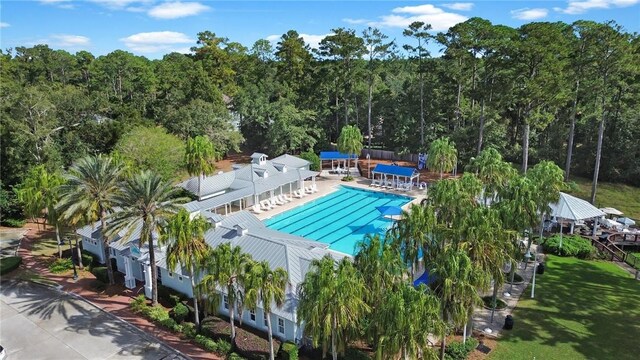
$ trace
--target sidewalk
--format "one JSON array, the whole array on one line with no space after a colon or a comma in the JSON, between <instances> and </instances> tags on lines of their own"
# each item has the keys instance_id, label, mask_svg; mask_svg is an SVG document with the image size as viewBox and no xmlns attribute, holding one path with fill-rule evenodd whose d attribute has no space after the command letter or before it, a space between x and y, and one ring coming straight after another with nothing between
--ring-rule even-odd
<instances>
[{"instance_id":1,"label":"sidewalk","mask_svg":"<svg viewBox=\"0 0 640 360\"><path fill-rule=\"evenodd\" d=\"M90 287L95 278L87 271L78 271L79 278L76 282L67 274L52 274L37 257L31 254L31 246L37 237L42 235L34 229L30 229L24 237L18 253L23 259L22 267L34 271L57 285L60 290L80 296L105 311L116 316L170 347L177 350L186 356L196 360L207 359L219 360L224 359L214 354L208 352L170 332L161 328L144 318L130 311L129 303L138 293L139 288L131 290L119 285L110 286L106 293L97 293Z\"/></svg>"}]
</instances>

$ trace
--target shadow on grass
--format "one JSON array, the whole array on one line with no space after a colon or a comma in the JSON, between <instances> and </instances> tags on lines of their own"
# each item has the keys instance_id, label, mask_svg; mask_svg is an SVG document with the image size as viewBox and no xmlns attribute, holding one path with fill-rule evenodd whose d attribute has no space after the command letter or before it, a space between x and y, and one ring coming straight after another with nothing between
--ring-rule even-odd
<instances>
[{"instance_id":1,"label":"shadow on grass","mask_svg":"<svg viewBox=\"0 0 640 360\"><path fill-rule=\"evenodd\" d=\"M531 355L540 358L561 358L563 354L567 356L580 354L582 358L595 359L637 359L637 343L640 333L640 283L632 278L614 264L602 262L585 261L572 258L562 258L550 256L546 273L538 278L535 299L529 299L530 286L514 313L516 324L512 332L507 332L500 345L527 358Z\"/></svg>"}]
</instances>

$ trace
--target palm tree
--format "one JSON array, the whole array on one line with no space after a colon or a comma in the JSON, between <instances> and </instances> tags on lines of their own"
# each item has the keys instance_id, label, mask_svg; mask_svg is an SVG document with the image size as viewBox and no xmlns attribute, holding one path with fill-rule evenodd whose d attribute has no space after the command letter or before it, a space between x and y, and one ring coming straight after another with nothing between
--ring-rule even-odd
<instances>
[{"instance_id":1,"label":"palm tree","mask_svg":"<svg viewBox=\"0 0 640 360\"><path fill-rule=\"evenodd\" d=\"M159 242L168 244L166 255L166 260L167 264L170 269L175 269L179 264L188 269L192 287L195 319L196 326L200 327L199 314L198 299L195 282L196 270L205 260L208 253L209 247L204 238L205 232L210 228L210 223L199 215L191 219L189 213L184 209L180 209L180 211L169 220L167 225L162 230L162 234Z\"/></svg>"},{"instance_id":2,"label":"palm tree","mask_svg":"<svg viewBox=\"0 0 640 360\"><path fill-rule=\"evenodd\" d=\"M503 160L501 155L495 148L488 148L480 152L476 158L472 158L470 163L465 170L475 173L484 185L483 196L485 206L488 205L488 199L495 201L498 190L506 185L510 179L516 175L516 170L508 163Z\"/></svg>"},{"instance_id":3,"label":"palm tree","mask_svg":"<svg viewBox=\"0 0 640 360\"><path fill-rule=\"evenodd\" d=\"M305 331L312 339L314 346L322 345L324 354L330 341L333 360L337 360L338 352L343 352L348 342L358 336L358 325L362 317L370 311L364 300L365 285L351 261L345 258L339 262L337 268L334 259L327 254L321 260L312 260L311 267L299 289L298 322L305 322Z\"/></svg>"},{"instance_id":4,"label":"palm tree","mask_svg":"<svg viewBox=\"0 0 640 360\"><path fill-rule=\"evenodd\" d=\"M215 169L214 161L216 161L218 157L213 144L208 137L202 136L198 136L187 140L185 156L186 167L189 174L193 176L198 175L198 200L202 200L201 185L201 181L203 177L212 173Z\"/></svg>"},{"instance_id":5,"label":"palm tree","mask_svg":"<svg viewBox=\"0 0 640 360\"><path fill-rule=\"evenodd\" d=\"M240 247L233 247L228 243L219 246L211 250L207 257L205 266L207 273L200 282L200 286L205 293L213 293L218 292L218 288L225 289L228 300L231 331L231 341L234 345L236 335L234 319L235 317L235 309L238 303L238 299L242 297L241 286L240 282L243 278L243 273L247 265L251 260L250 255L243 253Z\"/></svg>"},{"instance_id":6,"label":"palm tree","mask_svg":"<svg viewBox=\"0 0 640 360\"><path fill-rule=\"evenodd\" d=\"M453 142L450 142L448 138L442 138L432 142L429 149L427 161L428 167L440 172L440 178L443 179L443 173L452 171L455 167L457 163L457 151Z\"/></svg>"},{"instance_id":7,"label":"palm tree","mask_svg":"<svg viewBox=\"0 0 640 360\"><path fill-rule=\"evenodd\" d=\"M284 269L279 267L274 270L272 270L268 262L263 261L261 262L249 262L246 266L244 276L245 277L244 284L245 292L244 297L245 305L250 309L254 311L258 303L261 303L267 322L270 357L270 360L274 360L274 354L273 339L271 319L271 307L273 303L278 308L282 307L285 301L285 292L288 281L288 274Z\"/></svg>"},{"instance_id":8,"label":"palm tree","mask_svg":"<svg viewBox=\"0 0 640 360\"><path fill-rule=\"evenodd\" d=\"M451 322L456 328L466 323L474 307L480 305L482 301L478 293L477 288L487 288L489 281L489 277L475 266L465 251L460 250L453 246L447 246L445 250L438 255L431 264L430 274L435 279L433 288L440 301L443 320L445 327ZM443 331L441 339L441 346L440 359L444 360L445 352L447 331Z\"/></svg>"},{"instance_id":9,"label":"palm tree","mask_svg":"<svg viewBox=\"0 0 640 360\"><path fill-rule=\"evenodd\" d=\"M390 233L396 246L399 250L405 263L410 266L411 281L414 277L414 273L420 259L420 252L427 247L431 247L434 237L434 229L436 225L436 218L434 209L430 206L411 205L409 212L403 210L402 219L396 222L392 228Z\"/></svg>"},{"instance_id":10,"label":"palm tree","mask_svg":"<svg viewBox=\"0 0 640 360\"><path fill-rule=\"evenodd\" d=\"M359 129L355 126L349 125L345 125L342 129L337 141L337 147L339 151L343 153L348 154L349 158L348 157L347 175L350 176L350 161L353 155L359 155L362 150L363 146L363 137Z\"/></svg>"},{"instance_id":11,"label":"palm tree","mask_svg":"<svg viewBox=\"0 0 640 360\"><path fill-rule=\"evenodd\" d=\"M120 192L118 184L122 171L122 167L107 156L98 155L82 158L72 165L65 177L66 183L60 186L60 199L56 207L65 221L71 224L79 224L85 221L92 224L99 219L101 223L101 234L103 242L103 254L110 284L114 285L114 278L109 253L109 237L107 233L107 216L113 209L115 198Z\"/></svg>"},{"instance_id":12,"label":"palm tree","mask_svg":"<svg viewBox=\"0 0 640 360\"><path fill-rule=\"evenodd\" d=\"M551 161L542 161L534 166L525 176L531 179L536 189L536 201L540 218L540 237L542 237L545 216L550 215L551 211L550 204L557 203L560 197L560 191L565 187L563 172L561 168ZM527 251L529 251L532 241L528 241Z\"/></svg>"},{"instance_id":13,"label":"palm tree","mask_svg":"<svg viewBox=\"0 0 640 360\"><path fill-rule=\"evenodd\" d=\"M37 224L37 219L44 214L46 221L55 226L56 240L57 240L59 257L62 258L62 252L59 226L60 224L60 215L55 206L59 200L60 196L60 186L64 183L64 179L60 174L48 172L43 164L31 169L25 179L16 190L16 194L19 202L23 204L24 210L26 215L34 219Z\"/></svg>"},{"instance_id":14,"label":"palm tree","mask_svg":"<svg viewBox=\"0 0 640 360\"><path fill-rule=\"evenodd\" d=\"M152 286L152 304L156 305L158 300L157 293L157 270L155 256L154 236L160 234L162 229L173 215L178 212L179 208L177 204L185 199L177 198L178 189L162 179L159 175L148 171L143 171L136 174L124 182L119 193L114 198L113 205L122 209L110 215L111 228L107 232L109 236L123 232L122 241L131 241L138 228L140 229L139 238L139 245L148 244Z\"/></svg>"},{"instance_id":15,"label":"palm tree","mask_svg":"<svg viewBox=\"0 0 640 360\"><path fill-rule=\"evenodd\" d=\"M404 285L397 288L389 288L385 293L385 300L371 315L371 322L383 330L377 344L376 359L397 359L400 354L405 360L412 359L426 359L435 357L428 338L430 334L439 335L443 333L444 327L440 317L441 313L439 299L423 284L418 287Z\"/></svg>"}]
</instances>

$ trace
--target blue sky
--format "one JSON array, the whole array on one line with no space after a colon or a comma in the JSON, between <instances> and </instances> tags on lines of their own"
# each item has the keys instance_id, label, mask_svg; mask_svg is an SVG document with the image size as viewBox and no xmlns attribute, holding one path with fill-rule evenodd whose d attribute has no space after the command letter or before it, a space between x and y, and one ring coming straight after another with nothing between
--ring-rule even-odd
<instances>
[{"instance_id":1,"label":"blue sky","mask_svg":"<svg viewBox=\"0 0 640 360\"><path fill-rule=\"evenodd\" d=\"M46 43L53 48L71 51L86 50L100 56L118 48L151 58L158 58L171 51L187 52L195 43L198 32L208 30L249 47L258 39L268 39L276 42L280 35L290 29L297 30L312 47L335 27L349 27L359 32L368 26L376 26L390 37L402 42L402 30L410 23L417 20L432 24L435 32L444 31L451 26L474 16L484 17L494 23L516 27L531 21L563 21L569 23L579 19L599 21L615 20L630 32L640 32L640 0L559 0L537 1L293 1L254 1L98 0L3 0L0 9L0 45L2 49Z\"/></svg>"}]
</instances>

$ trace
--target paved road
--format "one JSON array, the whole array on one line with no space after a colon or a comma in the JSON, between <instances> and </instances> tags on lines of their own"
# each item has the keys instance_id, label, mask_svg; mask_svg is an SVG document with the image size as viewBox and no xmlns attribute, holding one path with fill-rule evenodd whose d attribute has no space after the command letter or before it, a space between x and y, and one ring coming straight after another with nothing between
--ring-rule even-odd
<instances>
[{"instance_id":1,"label":"paved road","mask_svg":"<svg viewBox=\"0 0 640 360\"><path fill-rule=\"evenodd\" d=\"M51 288L27 282L9 281L1 281L0 289L0 343L6 348L10 360L62 359L66 360L101 359L109 359L180 360L185 359L172 349L159 343L132 326L82 300Z\"/></svg>"},{"instance_id":2,"label":"paved road","mask_svg":"<svg viewBox=\"0 0 640 360\"><path fill-rule=\"evenodd\" d=\"M26 230L18 229L20 230L8 229L2 229L0 232L0 258L10 256L15 256L21 239L26 232Z\"/></svg>"}]
</instances>

